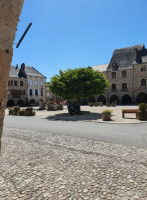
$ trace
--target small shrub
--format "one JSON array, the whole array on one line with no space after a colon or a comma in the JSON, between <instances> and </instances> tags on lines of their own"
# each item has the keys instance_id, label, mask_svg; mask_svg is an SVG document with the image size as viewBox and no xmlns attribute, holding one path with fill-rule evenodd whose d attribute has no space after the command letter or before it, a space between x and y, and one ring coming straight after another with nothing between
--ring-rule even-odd
<instances>
[{"instance_id":1,"label":"small shrub","mask_svg":"<svg viewBox=\"0 0 147 200\"><path fill-rule=\"evenodd\" d=\"M104 106L103 105L103 102L100 102L100 107Z\"/></svg>"},{"instance_id":2,"label":"small shrub","mask_svg":"<svg viewBox=\"0 0 147 200\"><path fill-rule=\"evenodd\" d=\"M90 102L88 103L90 107L93 107L94 106L94 102Z\"/></svg>"},{"instance_id":3,"label":"small shrub","mask_svg":"<svg viewBox=\"0 0 147 200\"><path fill-rule=\"evenodd\" d=\"M99 102L96 102L95 105L97 108L99 106Z\"/></svg>"},{"instance_id":4,"label":"small shrub","mask_svg":"<svg viewBox=\"0 0 147 200\"><path fill-rule=\"evenodd\" d=\"M13 109L11 107L9 110L9 115L12 115L13 113Z\"/></svg>"},{"instance_id":5,"label":"small shrub","mask_svg":"<svg viewBox=\"0 0 147 200\"><path fill-rule=\"evenodd\" d=\"M18 106L14 106L13 109L14 112L18 112L22 109Z\"/></svg>"},{"instance_id":6,"label":"small shrub","mask_svg":"<svg viewBox=\"0 0 147 200\"><path fill-rule=\"evenodd\" d=\"M110 107L111 106L110 102L106 102L106 107Z\"/></svg>"},{"instance_id":7,"label":"small shrub","mask_svg":"<svg viewBox=\"0 0 147 200\"><path fill-rule=\"evenodd\" d=\"M25 114L25 110L24 109L19 111L19 116L24 116Z\"/></svg>"},{"instance_id":8,"label":"small shrub","mask_svg":"<svg viewBox=\"0 0 147 200\"><path fill-rule=\"evenodd\" d=\"M107 109L105 110L103 110L102 114L109 115L114 111Z\"/></svg>"},{"instance_id":9,"label":"small shrub","mask_svg":"<svg viewBox=\"0 0 147 200\"><path fill-rule=\"evenodd\" d=\"M139 110L142 112L146 112L147 110L147 104L145 103L141 103L137 106L139 106Z\"/></svg>"},{"instance_id":10,"label":"small shrub","mask_svg":"<svg viewBox=\"0 0 147 200\"><path fill-rule=\"evenodd\" d=\"M29 107L24 110L26 111L33 111L33 108L31 107Z\"/></svg>"},{"instance_id":11,"label":"small shrub","mask_svg":"<svg viewBox=\"0 0 147 200\"><path fill-rule=\"evenodd\" d=\"M114 100L111 105L113 106L111 107L115 107L117 104L116 100L115 102Z\"/></svg>"}]
</instances>

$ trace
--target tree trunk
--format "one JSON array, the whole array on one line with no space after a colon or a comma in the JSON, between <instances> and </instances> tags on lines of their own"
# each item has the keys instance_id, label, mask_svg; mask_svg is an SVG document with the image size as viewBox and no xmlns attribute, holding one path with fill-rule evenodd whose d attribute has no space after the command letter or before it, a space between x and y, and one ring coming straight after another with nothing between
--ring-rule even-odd
<instances>
[{"instance_id":1,"label":"tree trunk","mask_svg":"<svg viewBox=\"0 0 147 200\"><path fill-rule=\"evenodd\" d=\"M5 109L7 96L7 89L8 85L9 71L11 63L13 52L13 51L12 47L16 32L17 23L18 23L23 3L23 0L0 0L0 152L1 150L1 142L3 127L3 122L5 113Z\"/></svg>"}]
</instances>

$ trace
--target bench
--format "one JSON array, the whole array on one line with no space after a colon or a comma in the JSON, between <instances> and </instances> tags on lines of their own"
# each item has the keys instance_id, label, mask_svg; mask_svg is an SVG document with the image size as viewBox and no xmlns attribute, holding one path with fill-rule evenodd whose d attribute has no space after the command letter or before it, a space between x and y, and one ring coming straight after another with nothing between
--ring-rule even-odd
<instances>
[{"instance_id":1,"label":"bench","mask_svg":"<svg viewBox=\"0 0 147 200\"><path fill-rule=\"evenodd\" d=\"M140 109L123 109L122 112L122 117L124 118L125 117L124 114L127 113L135 113Z\"/></svg>"}]
</instances>

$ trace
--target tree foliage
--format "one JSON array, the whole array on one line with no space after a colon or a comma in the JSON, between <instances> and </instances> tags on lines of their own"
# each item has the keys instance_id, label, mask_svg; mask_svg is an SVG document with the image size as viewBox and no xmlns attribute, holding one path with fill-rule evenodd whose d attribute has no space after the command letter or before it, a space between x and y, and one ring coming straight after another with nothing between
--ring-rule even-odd
<instances>
[{"instance_id":1,"label":"tree foliage","mask_svg":"<svg viewBox=\"0 0 147 200\"><path fill-rule=\"evenodd\" d=\"M98 95L106 92L106 90L109 85L109 83L103 74L93 70L92 68L88 67L87 68L83 68L69 69L65 71L60 70L59 73L59 75L56 75L52 77L51 82L49 86L50 90L57 96L59 96L65 99L76 99L79 101L80 98L87 98L93 95Z\"/></svg>"}]
</instances>

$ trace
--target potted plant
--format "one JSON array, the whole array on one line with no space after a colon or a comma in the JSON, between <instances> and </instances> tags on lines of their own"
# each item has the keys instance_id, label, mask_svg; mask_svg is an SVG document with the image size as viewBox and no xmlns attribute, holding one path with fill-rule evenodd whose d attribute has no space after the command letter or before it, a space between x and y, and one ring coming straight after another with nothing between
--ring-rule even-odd
<instances>
[{"instance_id":1,"label":"potted plant","mask_svg":"<svg viewBox=\"0 0 147 200\"><path fill-rule=\"evenodd\" d=\"M93 107L94 106L94 102L90 102L88 103L90 107Z\"/></svg>"},{"instance_id":2,"label":"potted plant","mask_svg":"<svg viewBox=\"0 0 147 200\"><path fill-rule=\"evenodd\" d=\"M144 121L142 120L147 120L147 104L145 103L141 103L138 105L139 109L136 113L136 119L140 120Z\"/></svg>"},{"instance_id":3,"label":"potted plant","mask_svg":"<svg viewBox=\"0 0 147 200\"><path fill-rule=\"evenodd\" d=\"M25 114L25 109L23 109L19 111L19 116L24 116Z\"/></svg>"},{"instance_id":4,"label":"potted plant","mask_svg":"<svg viewBox=\"0 0 147 200\"><path fill-rule=\"evenodd\" d=\"M9 115L12 115L13 113L13 108L8 108L9 110Z\"/></svg>"},{"instance_id":5,"label":"potted plant","mask_svg":"<svg viewBox=\"0 0 147 200\"><path fill-rule=\"evenodd\" d=\"M14 106L13 109L13 115L18 115L19 112L21 108L18 106Z\"/></svg>"},{"instance_id":6,"label":"potted plant","mask_svg":"<svg viewBox=\"0 0 147 200\"><path fill-rule=\"evenodd\" d=\"M103 102L100 102L100 107L103 107Z\"/></svg>"},{"instance_id":7,"label":"potted plant","mask_svg":"<svg viewBox=\"0 0 147 200\"><path fill-rule=\"evenodd\" d=\"M111 105L113 106L111 107L116 107L117 103L116 101L113 101Z\"/></svg>"},{"instance_id":8,"label":"potted plant","mask_svg":"<svg viewBox=\"0 0 147 200\"><path fill-rule=\"evenodd\" d=\"M110 107L111 106L110 102L106 102L106 107Z\"/></svg>"},{"instance_id":9,"label":"potted plant","mask_svg":"<svg viewBox=\"0 0 147 200\"><path fill-rule=\"evenodd\" d=\"M24 114L26 116L34 116L36 114L33 112L33 108L31 107L29 107L25 109Z\"/></svg>"},{"instance_id":10,"label":"potted plant","mask_svg":"<svg viewBox=\"0 0 147 200\"><path fill-rule=\"evenodd\" d=\"M95 107L98 107L100 105L99 102L96 102L95 105Z\"/></svg>"},{"instance_id":11,"label":"potted plant","mask_svg":"<svg viewBox=\"0 0 147 200\"><path fill-rule=\"evenodd\" d=\"M105 110L103 110L102 115L103 121L110 121L111 119L111 113L114 111L107 109Z\"/></svg>"}]
</instances>

